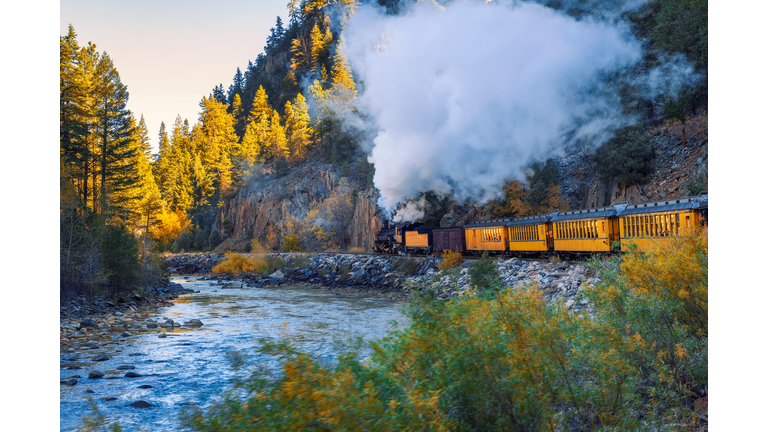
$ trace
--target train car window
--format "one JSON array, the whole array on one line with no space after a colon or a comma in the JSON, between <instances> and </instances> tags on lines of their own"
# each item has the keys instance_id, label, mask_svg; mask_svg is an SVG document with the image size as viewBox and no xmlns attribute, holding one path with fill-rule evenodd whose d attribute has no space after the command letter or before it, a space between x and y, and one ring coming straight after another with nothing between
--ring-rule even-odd
<instances>
[{"instance_id":1,"label":"train car window","mask_svg":"<svg viewBox=\"0 0 768 432\"><path fill-rule=\"evenodd\" d=\"M654 237L658 237L659 235L659 217L660 216L656 215L654 216L653 217L653 228L652 226L653 231L653 235Z\"/></svg>"},{"instance_id":2,"label":"train car window","mask_svg":"<svg viewBox=\"0 0 768 432\"><path fill-rule=\"evenodd\" d=\"M675 214L675 235L679 235L680 227L680 219L679 214Z\"/></svg>"},{"instance_id":3,"label":"train car window","mask_svg":"<svg viewBox=\"0 0 768 432\"><path fill-rule=\"evenodd\" d=\"M601 222L602 234L605 235L605 221L603 221Z\"/></svg>"},{"instance_id":4,"label":"train car window","mask_svg":"<svg viewBox=\"0 0 768 432\"><path fill-rule=\"evenodd\" d=\"M644 229L643 233L647 236L650 231L649 226L649 218L646 214L643 219L644 219Z\"/></svg>"}]
</instances>

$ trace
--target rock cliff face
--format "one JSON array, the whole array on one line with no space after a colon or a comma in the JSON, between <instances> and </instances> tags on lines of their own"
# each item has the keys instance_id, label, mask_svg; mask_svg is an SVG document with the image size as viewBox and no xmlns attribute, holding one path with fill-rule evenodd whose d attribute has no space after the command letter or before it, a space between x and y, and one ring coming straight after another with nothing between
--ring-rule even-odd
<instances>
[{"instance_id":1,"label":"rock cliff face","mask_svg":"<svg viewBox=\"0 0 768 432\"><path fill-rule=\"evenodd\" d=\"M360 196L355 209L353 222L351 228L352 247L362 248L366 250L373 250L374 243L376 239L376 233L383 228L381 210L377 203L378 195L372 188Z\"/></svg>"},{"instance_id":2,"label":"rock cliff face","mask_svg":"<svg viewBox=\"0 0 768 432\"><path fill-rule=\"evenodd\" d=\"M279 247L283 236L295 233L300 225L304 231L311 230L312 226L307 226L305 220L313 204L328 198L340 182L341 178L339 174L331 165L317 162L311 162L302 165L284 177L276 179L268 175L240 190L234 198L222 207L214 226L223 234L226 240L215 249L219 251L241 248L253 239L257 239L263 244L273 249ZM378 196L371 190L360 192L353 218L348 223L352 242L350 247L360 247L371 251L375 238L376 232L381 229L381 211L376 204Z\"/></svg>"}]
</instances>

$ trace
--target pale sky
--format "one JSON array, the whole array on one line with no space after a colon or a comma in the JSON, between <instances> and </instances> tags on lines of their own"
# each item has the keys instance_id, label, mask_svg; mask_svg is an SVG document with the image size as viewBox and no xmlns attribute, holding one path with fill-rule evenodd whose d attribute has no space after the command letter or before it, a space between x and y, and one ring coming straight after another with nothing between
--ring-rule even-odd
<instances>
[{"instance_id":1,"label":"pale sky","mask_svg":"<svg viewBox=\"0 0 768 432\"><path fill-rule=\"evenodd\" d=\"M222 84L227 91L238 66L244 74L249 60L253 61L263 50L270 28L274 27L277 15L281 17L286 28L288 23L287 0L211 1L189 0L134 0L126 2L87 0L60 0L60 34L65 36L69 23L74 26L80 46L93 42L100 53L107 51L129 92L128 107L138 119L144 115L153 147L157 153L158 134L161 122L165 122L169 135L177 114L195 124L199 113L199 103L203 96L207 96L215 86Z\"/></svg>"}]
</instances>

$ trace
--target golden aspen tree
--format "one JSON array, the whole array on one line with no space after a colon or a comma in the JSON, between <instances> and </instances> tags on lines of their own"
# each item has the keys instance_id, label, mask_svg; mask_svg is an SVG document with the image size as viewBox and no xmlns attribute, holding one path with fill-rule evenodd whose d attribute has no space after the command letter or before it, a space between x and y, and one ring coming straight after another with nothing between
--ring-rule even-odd
<instances>
[{"instance_id":1,"label":"golden aspen tree","mask_svg":"<svg viewBox=\"0 0 768 432\"><path fill-rule=\"evenodd\" d=\"M303 160L306 156L306 150L309 144L313 131L311 124L311 120L308 112L309 108L303 95L299 93L294 100L293 105L290 100L286 102L285 109L285 115L286 137L291 160L296 161Z\"/></svg>"},{"instance_id":2,"label":"golden aspen tree","mask_svg":"<svg viewBox=\"0 0 768 432\"><path fill-rule=\"evenodd\" d=\"M273 110L269 126L268 141L268 146L267 150L269 157L275 160L287 157L289 153L286 141L286 137L285 130L280 122L280 117L277 111Z\"/></svg>"},{"instance_id":3,"label":"golden aspen tree","mask_svg":"<svg viewBox=\"0 0 768 432\"><path fill-rule=\"evenodd\" d=\"M343 54L341 47L343 43L343 38L337 47L331 75L333 92L337 98L342 98L344 101L349 102L355 99L357 94L355 83L352 77L351 68L346 58Z\"/></svg>"}]
</instances>

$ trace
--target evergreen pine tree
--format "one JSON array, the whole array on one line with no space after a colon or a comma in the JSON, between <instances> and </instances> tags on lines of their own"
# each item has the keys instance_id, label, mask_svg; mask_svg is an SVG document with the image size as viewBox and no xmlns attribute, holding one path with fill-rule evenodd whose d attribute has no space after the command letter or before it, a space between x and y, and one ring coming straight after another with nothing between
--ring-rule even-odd
<instances>
[{"instance_id":1,"label":"evergreen pine tree","mask_svg":"<svg viewBox=\"0 0 768 432\"><path fill-rule=\"evenodd\" d=\"M131 189L139 180L132 175L134 168L133 156L134 150L130 146L130 139L132 131L130 124L130 113L126 108L128 97L127 87L121 82L119 74L115 68L110 57L105 52L101 57L96 69L96 78L94 87L95 111L96 120L95 131L98 139L100 190L99 212L108 216L120 213L124 210L127 198L111 200L107 192L118 193Z\"/></svg>"}]
</instances>

